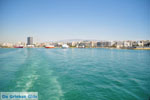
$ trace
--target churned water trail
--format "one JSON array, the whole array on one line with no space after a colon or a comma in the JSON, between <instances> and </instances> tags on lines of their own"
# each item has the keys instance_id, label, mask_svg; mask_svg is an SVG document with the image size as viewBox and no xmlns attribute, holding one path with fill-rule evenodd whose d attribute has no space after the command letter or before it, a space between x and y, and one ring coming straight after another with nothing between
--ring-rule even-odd
<instances>
[{"instance_id":1,"label":"churned water trail","mask_svg":"<svg viewBox=\"0 0 150 100\"><path fill-rule=\"evenodd\" d=\"M46 52L43 54L44 58L43 60L45 61L44 67L45 66L44 72L46 72L45 75L49 77L45 80L47 80L47 84L49 85L47 89L48 95L49 93L48 99L51 100L64 100L63 97L63 92L61 88L61 86L58 81L58 79L59 77L55 75L53 69L52 69L55 65L56 64L50 62L53 62L54 59L51 58L51 55L55 52L51 52L51 53L48 51L41 50L43 51L41 52ZM40 48L39 51L41 51Z\"/></svg>"},{"instance_id":2,"label":"churned water trail","mask_svg":"<svg viewBox=\"0 0 150 100\"><path fill-rule=\"evenodd\" d=\"M39 100L148 100L150 96L150 64L150 51L144 50L128 50L106 49L101 49L97 48L89 49L91 48L83 49L56 49L34 48L26 48L22 49L0 49L0 91L2 92L6 91L11 92L38 92Z\"/></svg>"}]
</instances>

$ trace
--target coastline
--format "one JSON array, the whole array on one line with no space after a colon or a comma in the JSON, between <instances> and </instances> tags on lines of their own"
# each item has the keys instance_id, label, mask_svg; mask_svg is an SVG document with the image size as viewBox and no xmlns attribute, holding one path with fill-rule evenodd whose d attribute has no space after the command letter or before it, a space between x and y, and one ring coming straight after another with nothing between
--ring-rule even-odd
<instances>
[{"instance_id":1,"label":"coastline","mask_svg":"<svg viewBox=\"0 0 150 100\"><path fill-rule=\"evenodd\" d=\"M84 47L87 48L99 48L112 49L121 49L134 50L150 50L150 48L143 47L139 48L122 48L108 47ZM42 48L49 49L62 48L60 47L51 48L39 47L32 47L35 48ZM3 48L13 48L15 47L1 47L0 49ZM72 48L78 48L76 47L69 47ZM21 48L15 48L17 49L23 49ZM24 48L26 48L25 46ZM79 49L80 49L80 48L79 47ZM83 49L84 49L84 48L83 47Z\"/></svg>"}]
</instances>

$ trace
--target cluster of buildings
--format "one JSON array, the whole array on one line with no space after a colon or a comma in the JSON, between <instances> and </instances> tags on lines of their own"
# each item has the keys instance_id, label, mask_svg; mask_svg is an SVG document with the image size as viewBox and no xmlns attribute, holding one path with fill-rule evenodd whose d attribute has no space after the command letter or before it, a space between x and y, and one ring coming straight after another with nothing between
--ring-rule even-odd
<instances>
[{"instance_id":1,"label":"cluster of buildings","mask_svg":"<svg viewBox=\"0 0 150 100\"><path fill-rule=\"evenodd\" d=\"M66 43L71 47L80 48L119 48L126 49L141 48L150 48L150 40L143 40L139 41L82 41L74 42L70 42Z\"/></svg>"},{"instance_id":2,"label":"cluster of buildings","mask_svg":"<svg viewBox=\"0 0 150 100\"><path fill-rule=\"evenodd\" d=\"M35 45L33 42L33 37L27 37L27 43L23 42L11 43L0 43L0 48L26 48L24 47L28 48L32 48L36 46Z\"/></svg>"},{"instance_id":3,"label":"cluster of buildings","mask_svg":"<svg viewBox=\"0 0 150 100\"><path fill-rule=\"evenodd\" d=\"M1 43L0 46L2 48L31 48L35 47L40 48L41 46L41 48L46 46L47 45L52 45L56 48L59 48L63 46L61 45L67 44L69 47L74 48L120 48L124 49L123 48L127 49L140 48L150 48L150 40L146 40L134 41L129 40L127 41L94 41L86 40L80 41L64 42L53 42L37 43L33 43L33 37L27 37L27 43L23 42L13 43Z\"/></svg>"}]
</instances>

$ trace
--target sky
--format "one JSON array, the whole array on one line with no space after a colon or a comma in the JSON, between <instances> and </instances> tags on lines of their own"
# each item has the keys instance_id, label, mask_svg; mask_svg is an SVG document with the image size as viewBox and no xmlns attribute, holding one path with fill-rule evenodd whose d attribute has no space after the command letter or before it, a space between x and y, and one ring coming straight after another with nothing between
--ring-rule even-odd
<instances>
[{"instance_id":1,"label":"sky","mask_svg":"<svg viewBox=\"0 0 150 100\"><path fill-rule=\"evenodd\" d=\"M60 40L71 39L84 39L107 40L150 40L150 0L0 0L0 42L16 42L20 41L25 42L28 36L33 36L34 42L44 42Z\"/></svg>"}]
</instances>

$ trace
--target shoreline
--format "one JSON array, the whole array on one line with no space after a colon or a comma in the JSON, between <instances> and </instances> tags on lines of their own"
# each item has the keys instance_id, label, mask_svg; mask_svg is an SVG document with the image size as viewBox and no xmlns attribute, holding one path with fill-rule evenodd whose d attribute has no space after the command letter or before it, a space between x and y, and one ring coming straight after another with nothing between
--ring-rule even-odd
<instances>
[{"instance_id":1,"label":"shoreline","mask_svg":"<svg viewBox=\"0 0 150 100\"><path fill-rule=\"evenodd\" d=\"M99 48L112 49L121 49L134 50L150 50L150 48L143 48L145 47L141 48L122 48L108 47L86 47L81 49L89 48L93 49L91 48ZM49 49L62 48L60 47L51 48L39 47L33 47L36 48L42 48ZM18 49L24 49L22 48L15 48ZM75 47L69 47L72 48L77 48ZM11 48L11 47L7 47L10 48ZM25 46L24 48L26 48ZM2 46L2 48L3 48L3 47ZM14 47L12 47L12 48L13 48ZM0 47L0 49L1 49L1 48ZM79 49L80 49L80 48L79 47Z\"/></svg>"}]
</instances>

